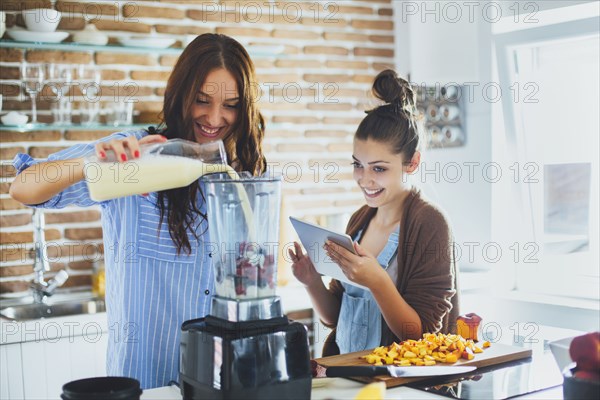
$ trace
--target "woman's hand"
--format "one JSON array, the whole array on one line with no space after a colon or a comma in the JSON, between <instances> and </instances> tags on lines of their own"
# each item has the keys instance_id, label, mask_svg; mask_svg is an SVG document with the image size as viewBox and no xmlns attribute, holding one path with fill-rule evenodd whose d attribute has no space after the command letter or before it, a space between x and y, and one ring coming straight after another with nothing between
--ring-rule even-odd
<instances>
[{"instance_id":1,"label":"woman's hand","mask_svg":"<svg viewBox=\"0 0 600 400\"><path fill-rule=\"evenodd\" d=\"M107 151L112 150L115 154L117 161L125 162L129 159L139 158L141 154L139 146L143 144L164 142L168 139L161 135L148 135L139 140L134 135L123 139L114 139L110 141L97 143L95 147L96 155L101 159L107 158ZM129 157L127 154L128 151Z\"/></svg>"},{"instance_id":2,"label":"woman's hand","mask_svg":"<svg viewBox=\"0 0 600 400\"><path fill-rule=\"evenodd\" d=\"M294 241L294 249L288 249L289 254L293 262L292 267L293 274L300 282L309 287L315 285L315 283L322 283L321 276L316 270L312 262L307 254L303 254L300 244Z\"/></svg>"},{"instance_id":3,"label":"woman's hand","mask_svg":"<svg viewBox=\"0 0 600 400\"><path fill-rule=\"evenodd\" d=\"M369 288L376 287L381 279L386 278L382 275L388 276L384 269L380 265L375 256L374 256L356 242L354 242L354 248L357 254L354 254L341 246L334 243L328 240L325 244L324 248L327 254L333 261L339 265L343 272L351 281Z\"/></svg>"}]
</instances>

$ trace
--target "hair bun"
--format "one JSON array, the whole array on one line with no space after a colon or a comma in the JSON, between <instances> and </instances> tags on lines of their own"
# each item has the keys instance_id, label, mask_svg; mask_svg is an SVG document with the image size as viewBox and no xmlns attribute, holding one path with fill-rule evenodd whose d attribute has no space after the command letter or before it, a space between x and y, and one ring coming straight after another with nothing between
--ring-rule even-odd
<instances>
[{"instance_id":1,"label":"hair bun","mask_svg":"<svg viewBox=\"0 0 600 400\"><path fill-rule=\"evenodd\" d=\"M372 89L374 96L389 104L400 104L402 108L409 109L415 105L415 101L414 92L408 81L398 76L394 70L388 69L381 72L376 76Z\"/></svg>"}]
</instances>

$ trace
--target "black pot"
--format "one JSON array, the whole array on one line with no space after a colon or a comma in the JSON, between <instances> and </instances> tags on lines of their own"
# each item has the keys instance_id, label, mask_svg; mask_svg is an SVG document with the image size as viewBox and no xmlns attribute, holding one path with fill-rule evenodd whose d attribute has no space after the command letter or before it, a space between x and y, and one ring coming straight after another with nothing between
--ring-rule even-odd
<instances>
[{"instance_id":1,"label":"black pot","mask_svg":"<svg viewBox=\"0 0 600 400\"><path fill-rule=\"evenodd\" d=\"M61 398L64 400L139 400L142 393L140 387L140 383L136 379L123 377L95 377L73 381L63 385Z\"/></svg>"},{"instance_id":2,"label":"black pot","mask_svg":"<svg viewBox=\"0 0 600 400\"><path fill-rule=\"evenodd\" d=\"M563 384L563 398L566 400L588 400L586 399L594 400L598 399L600 394L600 381L579 378L575 376L577 371L577 367L575 363L572 363L563 370L563 375L564 379Z\"/></svg>"}]
</instances>

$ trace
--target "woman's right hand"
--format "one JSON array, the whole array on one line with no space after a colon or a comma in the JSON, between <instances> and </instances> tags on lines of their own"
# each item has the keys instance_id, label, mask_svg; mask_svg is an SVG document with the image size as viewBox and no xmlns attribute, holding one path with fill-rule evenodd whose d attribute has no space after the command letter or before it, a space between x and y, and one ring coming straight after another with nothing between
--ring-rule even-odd
<instances>
[{"instance_id":1,"label":"woman's right hand","mask_svg":"<svg viewBox=\"0 0 600 400\"><path fill-rule=\"evenodd\" d=\"M140 157L140 145L144 144L165 142L167 138L161 135L154 134L146 136L139 140L134 136L130 136L123 139L114 139L109 141L97 143L95 147L96 154L99 159L106 159L108 151L114 151L117 161L125 162L129 159L138 158Z\"/></svg>"},{"instance_id":2,"label":"woman's right hand","mask_svg":"<svg viewBox=\"0 0 600 400\"><path fill-rule=\"evenodd\" d=\"M302 283L307 286L312 286L316 283L322 283L321 276L316 270L312 262L307 254L303 254L300 244L294 241L294 249L288 249L289 254L293 262L292 269L294 276Z\"/></svg>"}]
</instances>

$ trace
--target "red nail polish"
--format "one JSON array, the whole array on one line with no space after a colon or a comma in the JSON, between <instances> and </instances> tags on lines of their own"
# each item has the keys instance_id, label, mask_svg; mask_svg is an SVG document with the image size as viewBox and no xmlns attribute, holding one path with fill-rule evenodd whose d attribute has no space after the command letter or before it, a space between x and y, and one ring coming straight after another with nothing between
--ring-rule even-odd
<instances>
[{"instance_id":1,"label":"red nail polish","mask_svg":"<svg viewBox=\"0 0 600 400\"><path fill-rule=\"evenodd\" d=\"M139 158L140 154L139 150L136 150L134 153L134 157L137 158Z\"/></svg>"},{"instance_id":2,"label":"red nail polish","mask_svg":"<svg viewBox=\"0 0 600 400\"><path fill-rule=\"evenodd\" d=\"M127 157L126 154L122 154L121 157L122 161L127 161Z\"/></svg>"},{"instance_id":3,"label":"red nail polish","mask_svg":"<svg viewBox=\"0 0 600 400\"><path fill-rule=\"evenodd\" d=\"M106 153L105 152L101 152L99 153L101 158L106 158Z\"/></svg>"}]
</instances>

